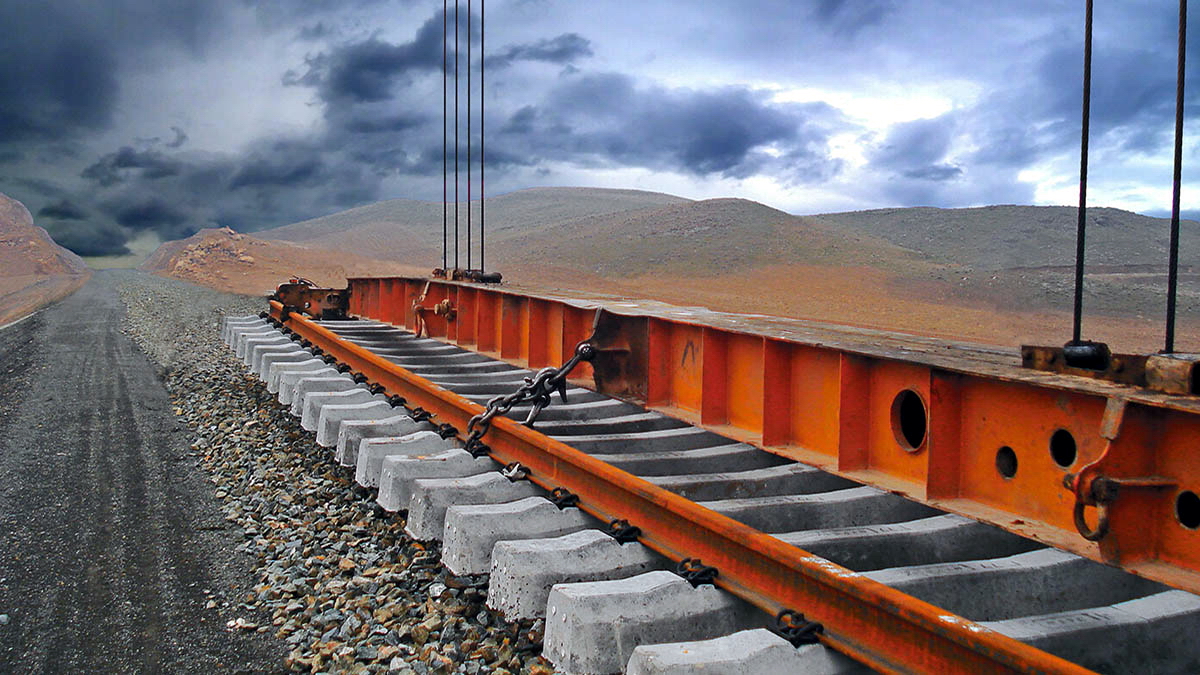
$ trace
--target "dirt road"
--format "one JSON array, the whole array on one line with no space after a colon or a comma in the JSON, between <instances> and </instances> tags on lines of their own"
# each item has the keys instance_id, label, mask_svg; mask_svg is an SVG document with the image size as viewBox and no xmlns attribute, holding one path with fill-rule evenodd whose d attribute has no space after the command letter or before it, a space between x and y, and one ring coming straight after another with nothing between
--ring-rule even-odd
<instances>
[{"instance_id":1,"label":"dirt road","mask_svg":"<svg viewBox=\"0 0 1200 675\"><path fill-rule=\"evenodd\" d=\"M211 497L211 489L190 455L186 431L178 422L153 365L120 330L123 307L116 291L117 273L101 272L75 294L16 325L0 330L0 672L258 672L279 670L281 649L267 635L226 629L226 617L204 606L211 601L234 601L249 577L246 557L235 550L242 537L227 528Z\"/></svg>"}]
</instances>

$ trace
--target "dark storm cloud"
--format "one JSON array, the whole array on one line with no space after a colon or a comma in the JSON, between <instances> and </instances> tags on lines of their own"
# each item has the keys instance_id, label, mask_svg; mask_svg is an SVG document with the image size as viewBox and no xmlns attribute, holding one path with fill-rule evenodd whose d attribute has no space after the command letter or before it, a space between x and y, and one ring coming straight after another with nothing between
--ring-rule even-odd
<instances>
[{"instance_id":1,"label":"dark storm cloud","mask_svg":"<svg viewBox=\"0 0 1200 675\"><path fill-rule=\"evenodd\" d=\"M168 148L179 148L188 140L188 136L184 130L176 126L169 127L175 135L173 139L165 144Z\"/></svg>"},{"instance_id":2,"label":"dark storm cloud","mask_svg":"<svg viewBox=\"0 0 1200 675\"><path fill-rule=\"evenodd\" d=\"M59 220L85 220L88 215L86 211L67 199L63 199L45 206L38 210L37 215L40 218L49 218Z\"/></svg>"},{"instance_id":3,"label":"dark storm cloud","mask_svg":"<svg viewBox=\"0 0 1200 675\"><path fill-rule=\"evenodd\" d=\"M943 163L954 137L956 121L950 114L936 118L916 120L894 126L884 141L870 153L872 167L909 178L928 180L945 180L957 177L962 172L959 168Z\"/></svg>"},{"instance_id":4,"label":"dark storm cloud","mask_svg":"<svg viewBox=\"0 0 1200 675\"><path fill-rule=\"evenodd\" d=\"M179 226L188 221L188 214L181 209L175 207L158 197L147 197L131 202L115 202L107 206L117 223L135 230L153 229L160 231Z\"/></svg>"},{"instance_id":5,"label":"dark storm cloud","mask_svg":"<svg viewBox=\"0 0 1200 675\"><path fill-rule=\"evenodd\" d=\"M561 65L565 65L593 55L591 42L577 33L566 33L553 38L540 40L534 43L515 45L504 48L498 53L487 58L488 67L503 68L509 66L514 62L522 60L546 62Z\"/></svg>"},{"instance_id":6,"label":"dark storm cloud","mask_svg":"<svg viewBox=\"0 0 1200 675\"><path fill-rule=\"evenodd\" d=\"M165 41L193 52L202 50L207 38L220 22L223 11L219 3L199 3L186 0L166 0L152 3L124 0L102 3L83 3L66 0L42 2L10 2L0 4L0 26L4 26L4 40L0 42L0 145L70 137L107 128L112 122L120 86L118 75L120 61L128 55Z\"/></svg>"},{"instance_id":7,"label":"dark storm cloud","mask_svg":"<svg viewBox=\"0 0 1200 675\"><path fill-rule=\"evenodd\" d=\"M394 44L374 38L342 45L328 53L323 53L308 59L306 72L302 74L291 72L285 74L285 84L315 86L325 102L351 103L385 101L392 98L397 85L409 79L414 71L441 70L443 45L442 16L440 11L423 24L412 41L400 44Z\"/></svg>"},{"instance_id":8,"label":"dark storm cloud","mask_svg":"<svg viewBox=\"0 0 1200 675\"><path fill-rule=\"evenodd\" d=\"M894 3L889 0L816 0L813 15L820 22L832 28L835 33L843 35L852 35L866 28L882 23L894 9Z\"/></svg>"},{"instance_id":9,"label":"dark storm cloud","mask_svg":"<svg viewBox=\"0 0 1200 675\"><path fill-rule=\"evenodd\" d=\"M128 254L130 251L126 245L129 238L128 233L115 224L108 222L89 222L85 223L49 220L40 223L57 243L82 256L107 256Z\"/></svg>"},{"instance_id":10,"label":"dark storm cloud","mask_svg":"<svg viewBox=\"0 0 1200 675\"><path fill-rule=\"evenodd\" d=\"M106 155L83 171L82 176L105 187L130 180L135 175L149 181L176 175L182 170L179 161L156 151L138 151L126 145L114 153Z\"/></svg>"},{"instance_id":11,"label":"dark storm cloud","mask_svg":"<svg viewBox=\"0 0 1200 675\"><path fill-rule=\"evenodd\" d=\"M826 105L779 105L771 103L766 94L741 87L725 87L708 90L638 87L632 77L618 73L571 75L539 106L524 106L508 119L495 143L501 148L520 146L533 149L531 160L555 159L603 165L636 166L694 174L744 178L770 167L780 169L792 180L806 181L837 172L837 163L829 158L827 144L830 130L838 124L840 116Z\"/></svg>"}]
</instances>

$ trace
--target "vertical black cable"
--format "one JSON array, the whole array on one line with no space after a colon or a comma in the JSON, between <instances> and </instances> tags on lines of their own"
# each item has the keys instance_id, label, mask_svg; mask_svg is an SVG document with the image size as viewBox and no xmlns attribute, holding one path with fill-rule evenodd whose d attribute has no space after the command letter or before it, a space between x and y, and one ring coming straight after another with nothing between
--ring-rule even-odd
<instances>
[{"instance_id":1,"label":"vertical black cable","mask_svg":"<svg viewBox=\"0 0 1200 675\"><path fill-rule=\"evenodd\" d=\"M1169 353L1174 352L1174 343L1178 266L1181 177L1184 107L1187 0L1180 0L1179 11L1176 107L1172 211L1170 228L1168 292L1164 352Z\"/></svg>"},{"instance_id":2,"label":"vertical black cable","mask_svg":"<svg viewBox=\"0 0 1200 675\"><path fill-rule=\"evenodd\" d=\"M485 76L485 0L480 0L481 7L480 28L481 37L480 44L480 135L480 235L479 239L480 255L480 261L479 270L485 271L484 257L485 249L485 123L485 105L486 99Z\"/></svg>"},{"instance_id":3,"label":"vertical black cable","mask_svg":"<svg viewBox=\"0 0 1200 675\"><path fill-rule=\"evenodd\" d=\"M472 99L472 1L468 0L467 5L467 140L467 198L466 209L467 243L466 251L467 263L467 269L472 269L472 182L472 162L473 158L472 149L472 114L473 110Z\"/></svg>"},{"instance_id":4,"label":"vertical black cable","mask_svg":"<svg viewBox=\"0 0 1200 675\"><path fill-rule=\"evenodd\" d=\"M448 93L447 89L448 69L448 0L443 0L443 60L442 64L443 78L443 117L442 121L443 127L443 242L442 269L446 270L448 263L448 169L447 162L448 140L447 125L448 119Z\"/></svg>"},{"instance_id":5,"label":"vertical black cable","mask_svg":"<svg viewBox=\"0 0 1200 675\"><path fill-rule=\"evenodd\" d=\"M1084 57L1081 144L1079 202L1077 230L1075 277L1074 298L1073 333L1072 343L1079 344L1081 337L1082 303L1086 223L1086 204L1090 102L1093 0L1087 0L1086 6Z\"/></svg>"},{"instance_id":6,"label":"vertical black cable","mask_svg":"<svg viewBox=\"0 0 1200 675\"><path fill-rule=\"evenodd\" d=\"M455 250L454 255L455 269L459 269L459 151L460 147L459 136L459 28L459 2L456 0L455 19L454 64L454 82L455 86L454 101L454 156L455 176L454 195L455 201L454 216L455 220L454 225Z\"/></svg>"}]
</instances>

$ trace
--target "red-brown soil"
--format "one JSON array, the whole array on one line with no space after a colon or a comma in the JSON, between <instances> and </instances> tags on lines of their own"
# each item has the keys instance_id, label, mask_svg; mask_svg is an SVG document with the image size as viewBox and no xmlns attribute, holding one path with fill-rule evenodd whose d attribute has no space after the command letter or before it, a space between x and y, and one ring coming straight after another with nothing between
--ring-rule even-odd
<instances>
[{"instance_id":1,"label":"red-brown soil","mask_svg":"<svg viewBox=\"0 0 1200 675\"><path fill-rule=\"evenodd\" d=\"M90 277L90 271L79 257L56 244L44 229L35 226L32 217L23 204L0 193L0 326L20 318L75 291Z\"/></svg>"},{"instance_id":2,"label":"red-brown soil","mask_svg":"<svg viewBox=\"0 0 1200 675\"><path fill-rule=\"evenodd\" d=\"M347 277L361 276L425 274L429 270L343 252L336 252L320 247L265 240L235 232L228 228L204 229L187 239L164 243L139 267L146 271L229 292L256 295L268 294L275 286L293 276L305 277L323 286L345 287Z\"/></svg>"}]
</instances>

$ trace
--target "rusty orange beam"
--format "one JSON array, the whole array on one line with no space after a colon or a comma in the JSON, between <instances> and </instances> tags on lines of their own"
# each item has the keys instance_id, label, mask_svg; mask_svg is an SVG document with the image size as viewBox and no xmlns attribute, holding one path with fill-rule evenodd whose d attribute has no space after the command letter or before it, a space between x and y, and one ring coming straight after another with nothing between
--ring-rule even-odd
<instances>
[{"instance_id":1,"label":"rusty orange beam","mask_svg":"<svg viewBox=\"0 0 1200 675\"><path fill-rule=\"evenodd\" d=\"M716 584L772 614L791 608L826 626L821 642L883 672L996 673L1086 673L1090 671L902 593L740 523L603 462L507 418L496 418L485 440L492 449L492 457L501 463L519 462L529 469L529 479L547 490L562 487L579 496L581 509L602 520L625 519L642 530L640 542L676 561L693 556L720 570ZM292 313L284 322L286 326L375 383L434 414L439 423L448 423L463 431L470 419L484 408L340 337L307 318ZM283 306L272 302L271 315L279 320Z\"/></svg>"},{"instance_id":2,"label":"rusty orange beam","mask_svg":"<svg viewBox=\"0 0 1200 675\"><path fill-rule=\"evenodd\" d=\"M897 493L1192 592L1200 592L1200 462L1195 461L1195 439L1200 437L1200 397L1168 395L1096 380L1022 369L1019 352L885 332L769 317L749 317L601 297L575 297L435 280L351 278L358 314L411 328L411 314L400 322L372 302L383 285L401 285L413 299L429 284L431 299L452 301L460 329L439 317L429 325L433 335L531 369L561 363L573 344L590 333L593 310L602 306L609 310L597 342L608 351L590 367L580 368L573 381L842 476ZM1084 497L1097 477L1126 481L1114 503L1081 506L1086 528L1095 528L1102 512L1107 519L1107 533L1096 542L1083 538L1075 525L1076 485Z\"/></svg>"}]
</instances>

